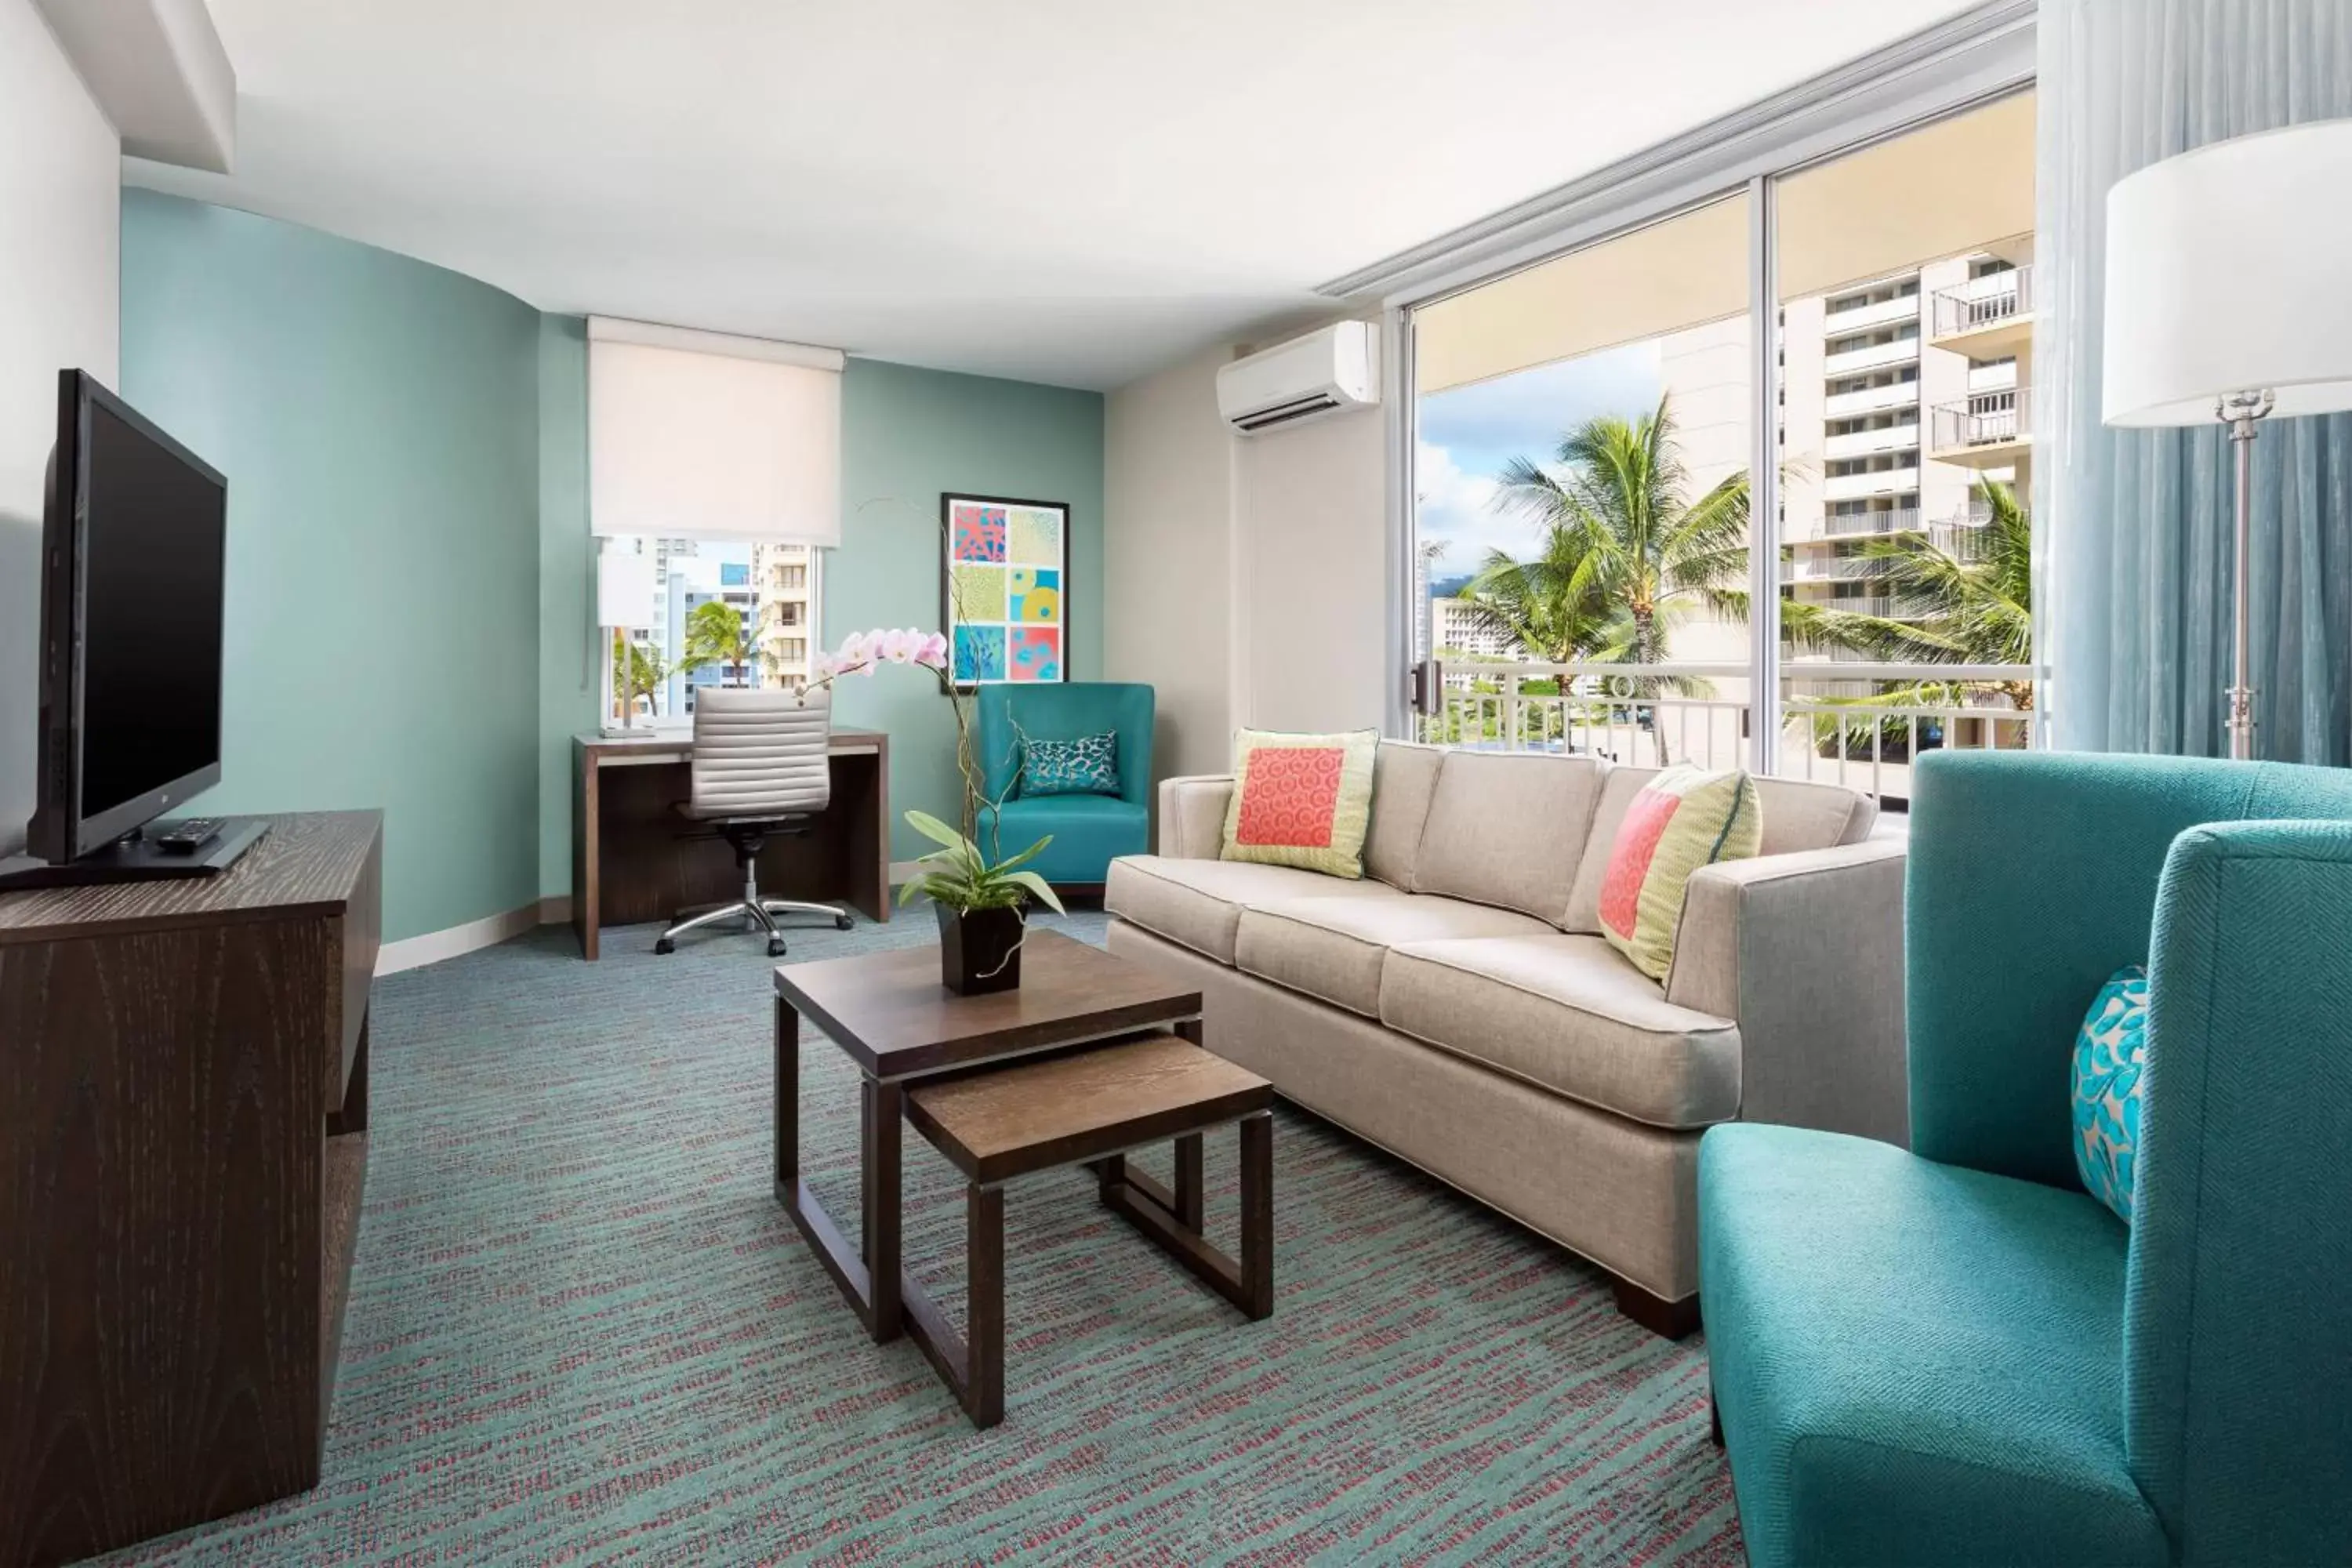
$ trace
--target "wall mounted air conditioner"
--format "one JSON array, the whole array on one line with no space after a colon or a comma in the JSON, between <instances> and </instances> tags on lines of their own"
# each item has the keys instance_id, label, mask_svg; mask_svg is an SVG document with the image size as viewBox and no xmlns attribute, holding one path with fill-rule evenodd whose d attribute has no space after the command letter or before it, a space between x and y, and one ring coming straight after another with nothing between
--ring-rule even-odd
<instances>
[{"instance_id":1,"label":"wall mounted air conditioner","mask_svg":"<svg viewBox=\"0 0 2352 1568\"><path fill-rule=\"evenodd\" d=\"M1227 364L1217 371L1216 384L1221 415L1240 433L1248 434L1292 426L1323 416L1379 404L1378 329L1372 322L1343 321Z\"/></svg>"}]
</instances>

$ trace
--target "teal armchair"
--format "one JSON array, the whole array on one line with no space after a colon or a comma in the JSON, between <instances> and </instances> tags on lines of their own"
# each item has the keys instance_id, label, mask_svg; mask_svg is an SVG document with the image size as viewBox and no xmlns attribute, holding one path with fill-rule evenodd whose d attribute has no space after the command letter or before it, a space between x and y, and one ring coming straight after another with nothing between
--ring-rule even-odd
<instances>
[{"instance_id":1,"label":"teal armchair","mask_svg":"<svg viewBox=\"0 0 2352 1568\"><path fill-rule=\"evenodd\" d=\"M1001 812L984 806L980 815L981 844L1013 854L1046 834L1055 840L1033 868L1058 890L1099 892L1113 858L1149 850L1154 689L1142 683L1074 682L984 685L978 694L976 735L984 797L1003 802ZM1022 735L1043 740L1076 740L1108 731L1117 733L1118 795L1024 795L1020 782Z\"/></svg>"},{"instance_id":2,"label":"teal armchair","mask_svg":"<svg viewBox=\"0 0 2352 1568\"><path fill-rule=\"evenodd\" d=\"M2162 758L1946 752L1920 762L1907 868L1906 935L1911 1149L1833 1134L1745 1122L1710 1129L1699 1152L1701 1300L1717 1406L1751 1564L2225 1564L2352 1563L2352 777L2337 770ZM2135 1225L2126 1226L2082 1189L2073 1162L2069 1072L2074 1031L2102 981L2134 961L2150 965L2150 1008Z\"/></svg>"}]
</instances>

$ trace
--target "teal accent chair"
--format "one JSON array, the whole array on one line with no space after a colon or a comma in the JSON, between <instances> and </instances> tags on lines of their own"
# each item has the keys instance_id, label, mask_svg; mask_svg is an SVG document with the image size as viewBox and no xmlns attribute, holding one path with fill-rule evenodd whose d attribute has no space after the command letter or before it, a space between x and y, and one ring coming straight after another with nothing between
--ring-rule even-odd
<instances>
[{"instance_id":1,"label":"teal accent chair","mask_svg":"<svg viewBox=\"0 0 2352 1568\"><path fill-rule=\"evenodd\" d=\"M1013 855L1047 834L1054 842L1032 868L1058 890L1099 893L1113 858L1149 851L1154 689L1146 683L1070 682L988 684L979 689L975 741L985 798L1003 801L1001 825L995 809L983 807L980 815L981 845ZM1116 732L1119 794L1024 796L1019 790L1022 734L1043 740L1074 740L1108 731Z\"/></svg>"},{"instance_id":2,"label":"teal accent chair","mask_svg":"<svg viewBox=\"0 0 2352 1568\"><path fill-rule=\"evenodd\" d=\"M1906 873L1906 952L1911 1147L1760 1123L1710 1128L1699 1151L1701 1299L1716 1401L1750 1562L1757 1568L1871 1564L2213 1564L2352 1563L2352 772L2152 757L1943 752L1919 763ZM2083 1189L2073 1161L2070 1074L2073 1037L2102 981L2135 961L2149 964L2151 1003L2134 1226L2125 1226Z\"/></svg>"}]
</instances>

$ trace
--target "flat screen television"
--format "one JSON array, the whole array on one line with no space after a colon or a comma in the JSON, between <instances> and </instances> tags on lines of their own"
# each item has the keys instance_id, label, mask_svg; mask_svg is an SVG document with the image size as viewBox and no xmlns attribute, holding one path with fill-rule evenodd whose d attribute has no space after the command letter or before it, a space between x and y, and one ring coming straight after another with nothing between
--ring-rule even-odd
<instances>
[{"instance_id":1,"label":"flat screen television","mask_svg":"<svg viewBox=\"0 0 2352 1568\"><path fill-rule=\"evenodd\" d=\"M224 476L80 370L60 372L58 424L46 498L42 563L38 777L26 847L55 866L89 857L220 780L226 483Z\"/></svg>"}]
</instances>

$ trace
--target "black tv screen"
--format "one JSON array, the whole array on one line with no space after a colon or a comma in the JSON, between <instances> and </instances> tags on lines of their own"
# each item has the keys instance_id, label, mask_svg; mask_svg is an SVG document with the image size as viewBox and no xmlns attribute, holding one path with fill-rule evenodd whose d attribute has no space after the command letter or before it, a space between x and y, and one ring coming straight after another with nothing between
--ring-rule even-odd
<instances>
[{"instance_id":1,"label":"black tv screen","mask_svg":"<svg viewBox=\"0 0 2352 1568\"><path fill-rule=\"evenodd\" d=\"M88 510L83 534L82 816L96 817L219 762L225 494L222 486L150 438L106 405L89 411Z\"/></svg>"},{"instance_id":2,"label":"black tv screen","mask_svg":"<svg viewBox=\"0 0 2352 1568\"><path fill-rule=\"evenodd\" d=\"M44 754L30 847L55 864L89 855L217 781L220 775L226 484L223 476L81 371L61 374L58 428L44 534L42 720Z\"/></svg>"}]
</instances>

